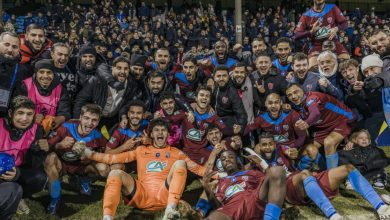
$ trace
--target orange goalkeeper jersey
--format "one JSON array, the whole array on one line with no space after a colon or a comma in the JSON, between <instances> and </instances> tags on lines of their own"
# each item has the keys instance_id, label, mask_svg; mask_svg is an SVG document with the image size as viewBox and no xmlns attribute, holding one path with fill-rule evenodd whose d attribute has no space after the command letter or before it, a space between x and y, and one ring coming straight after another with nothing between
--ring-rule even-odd
<instances>
[{"instance_id":1,"label":"orange goalkeeper jersey","mask_svg":"<svg viewBox=\"0 0 390 220\"><path fill-rule=\"evenodd\" d=\"M90 159L100 162L108 164L125 163L129 163L136 160L137 162L137 171L139 183L148 186L150 190L158 190L165 181L174 162L178 160L183 160L186 162L188 170L200 176L203 176L205 172L205 168L189 159L189 157L180 150L174 147L168 145L164 148L156 148L151 145L147 146L139 146L134 150L125 152L118 154L113 154L93 153Z\"/></svg>"}]
</instances>

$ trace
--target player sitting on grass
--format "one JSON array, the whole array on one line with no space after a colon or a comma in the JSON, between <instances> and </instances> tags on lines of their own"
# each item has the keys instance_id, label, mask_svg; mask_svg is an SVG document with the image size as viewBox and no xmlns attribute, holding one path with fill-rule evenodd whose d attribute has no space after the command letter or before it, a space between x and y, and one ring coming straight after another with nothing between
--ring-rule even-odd
<instances>
[{"instance_id":1,"label":"player sitting on grass","mask_svg":"<svg viewBox=\"0 0 390 220\"><path fill-rule=\"evenodd\" d=\"M89 159L109 164L122 163L129 163L133 161L137 161L137 168L138 180L121 170L112 170L108 177L104 195L103 206L103 220L113 219L120 201L120 195L123 194L127 205L146 210L161 210L165 208L165 214L163 219L179 219L180 215L176 208L178 204L185 187L187 173L187 169L200 176L204 176L205 168L192 161L183 152L176 148L167 145L168 131L169 125L163 119L156 119L151 121L150 126L150 136L153 144L140 146L133 150L114 155L97 153L92 151L88 148L79 151Z\"/></svg>"},{"instance_id":2,"label":"player sitting on grass","mask_svg":"<svg viewBox=\"0 0 390 220\"><path fill-rule=\"evenodd\" d=\"M109 171L109 167L105 164L97 163L88 160L84 157L80 157L77 153L77 148L85 146L94 150L95 151L104 151L106 140L99 131L95 129L99 123L102 111L101 107L95 104L86 104L81 108L80 121L78 122L66 122L59 127L48 139L49 145L53 151L47 156L44 164L49 180L49 188L51 201L47 209L49 214L56 214L60 200L61 190L61 183L60 178L62 174L77 174L81 176L81 188L80 193L84 195L91 195L90 180L88 176L89 175L106 177Z\"/></svg>"},{"instance_id":3,"label":"player sitting on grass","mask_svg":"<svg viewBox=\"0 0 390 220\"><path fill-rule=\"evenodd\" d=\"M352 112L348 107L336 99L332 96L318 92L312 92L304 93L304 90L297 84L292 83L288 86L285 91L287 97L291 103L293 108L299 112L302 119L298 120L295 124L297 128L304 131L310 128L310 131L313 132L314 141L308 146L313 145L319 149L323 145L326 156L326 160L327 170L338 166L338 158L337 148L340 143L350 134L351 128L348 124L355 120L354 114Z\"/></svg>"},{"instance_id":4,"label":"player sitting on grass","mask_svg":"<svg viewBox=\"0 0 390 220\"><path fill-rule=\"evenodd\" d=\"M286 171L288 177L287 180L287 193L286 200L290 203L296 205L305 205L309 204L308 197L320 208L327 218L334 219L343 219L328 200L338 196L339 186L348 178L356 192L369 202L376 210L381 220L382 219L390 219L390 207L385 204L369 183L354 166L350 164L337 167L318 173L311 173L307 171L296 172L292 165L292 161L285 157L283 153L280 153L281 149L277 146L272 135L265 133L259 136L259 143L255 148L255 154L251 154L261 156L254 160L261 161L263 159L272 167L276 166L283 167Z\"/></svg>"},{"instance_id":5,"label":"player sitting on grass","mask_svg":"<svg viewBox=\"0 0 390 220\"><path fill-rule=\"evenodd\" d=\"M282 167L272 167L266 170L265 174L257 170L241 170L238 164L235 152L230 150L226 150L221 153L220 157L223 169L227 172L227 176L219 179L216 185L210 180L216 172L209 172L203 179L203 184L210 202L213 202L218 208L209 215L206 219L211 220L230 220L259 219L270 220L279 219L286 193L286 181L284 171Z\"/></svg>"}]
</instances>

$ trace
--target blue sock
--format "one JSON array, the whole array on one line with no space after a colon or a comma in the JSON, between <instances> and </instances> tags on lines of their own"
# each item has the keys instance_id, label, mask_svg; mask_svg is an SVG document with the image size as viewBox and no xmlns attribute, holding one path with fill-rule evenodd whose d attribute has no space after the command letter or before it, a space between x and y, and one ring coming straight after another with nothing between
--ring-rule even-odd
<instances>
[{"instance_id":1,"label":"blue sock","mask_svg":"<svg viewBox=\"0 0 390 220\"><path fill-rule=\"evenodd\" d=\"M59 179L57 179L53 181L50 185L50 196L52 200L58 200L60 198L61 192L61 183Z\"/></svg>"},{"instance_id":2,"label":"blue sock","mask_svg":"<svg viewBox=\"0 0 390 220\"><path fill-rule=\"evenodd\" d=\"M297 166L299 170L303 170L305 169L310 170L312 166L313 161L308 155L304 155L300 160Z\"/></svg>"},{"instance_id":3,"label":"blue sock","mask_svg":"<svg viewBox=\"0 0 390 220\"><path fill-rule=\"evenodd\" d=\"M328 218L330 218L333 214L337 213L335 209L318 184L318 183L315 177L311 176L308 176L303 182L305 191L308 196L322 211L326 216Z\"/></svg>"},{"instance_id":4,"label":"blue sock","mask_svg":"<svg viewBox=\"0 0 390 220\"><path fill-rule=\"evenodd\" d=\"M266 208L265 206L264 216L263 220L279 220L282 210L278 205L271 203L267 203Z\"/></svg>"},{"instance_id":5,"label":"blue sock","mask_svg":"<svg viewBox=\"0 0 390 220\"><path fill-rule=\"evenodd\" d=\"M328 155L326 155L326 162L327 168L328 170L334 168L336 168L338 166L338 162L339 158L337 151L336 153Z\"/></svg>"},{"instance_id":6,"label":"blue sock","mask_svg":"<svg viewBox=\"0 0 390 220\"><path fill-rule=\"evenodd\" d=\"M204 216L202 217L206 217L208 213L212 208L212 207L208 200L201 198L200 198L197 203L195 207L197 211L198 210L201 211L202 215Z\"/></svg>"},{"instance_id":7,"label":"blue sock","mask_svg":"<svg viewBox=\"0 0 390 220\"><path fill-rule=\"evenodd\" d=\"M321 170L326 170L326 165L325 161L323 157L320 153L317 153L317 155L314 161L315 165L316 163L317 165L320 169Z\"/></svg>"},{"instance_id":8,"label":"blue sock","mask_svg":"<svg viewBox=\"0 0 390 220\"><path fill-rule=\"evenodd\" d=\"M384 205L384 203L380 197L375 191L371 185L361 174L357 169L353 169L348 176L348 178L351 184L357 193L358 193L372 205L376 210L383 205Z\"/></svg>"}]
</instances>

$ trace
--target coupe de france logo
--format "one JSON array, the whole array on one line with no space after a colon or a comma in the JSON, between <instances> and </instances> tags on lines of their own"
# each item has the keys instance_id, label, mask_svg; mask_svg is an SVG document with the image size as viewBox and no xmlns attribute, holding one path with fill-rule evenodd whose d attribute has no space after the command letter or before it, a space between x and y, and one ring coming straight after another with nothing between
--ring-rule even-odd
<instances>
[{"instance_id":1,"label":"coupe de france logo","mask_svg":"<svg viewBox=\"0 0 390 220\"><path fill-rule=\"evenodd\" d=\"M241 184L230 185L226 190L225 193L226 198L229 198L235 194L239 192L244 191L244 187L246 187L241 185ZM244 185L246 184L243 181Z\"/></svg>"},{"instance_id":2,"label":"coupe de france logo","mask_svg":"<svg viewBox=\"0 0 390 220\"><path fill-rule=\"evenodd\" d=\"M150 161L147 165L147 172L160 172L164 170L167 165L167 163L166 162L156 161Z\"/></svg>"}]
</instances>

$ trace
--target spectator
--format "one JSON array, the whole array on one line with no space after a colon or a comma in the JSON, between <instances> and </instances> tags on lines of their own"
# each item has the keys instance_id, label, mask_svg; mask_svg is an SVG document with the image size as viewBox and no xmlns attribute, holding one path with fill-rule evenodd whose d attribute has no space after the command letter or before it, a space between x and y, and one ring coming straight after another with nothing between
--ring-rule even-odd
<instances>
[{"instance_id":1,"label":"spectator","mask_svg":"<svg viewBox=\"0 0 390 220\"><path fill-rule=\"evenodd\" d=\"M351 142L351 148L347 147L339 153L340 159L339 165L351 164L355 166L362 174L368 181L373 180L373 184L374 188L380 189L384 189L387 183L387 174L384 169L384 168L388 166L390 162L390 160L381 149L372 144L370 134L367 130L364 129L359 131L352 133L349 139Z\"/></svg>"}]
</instances>

